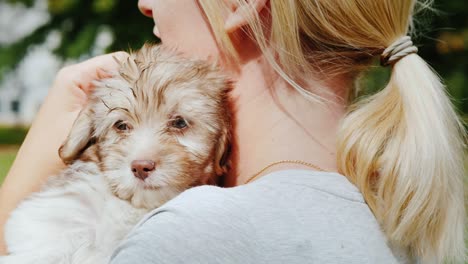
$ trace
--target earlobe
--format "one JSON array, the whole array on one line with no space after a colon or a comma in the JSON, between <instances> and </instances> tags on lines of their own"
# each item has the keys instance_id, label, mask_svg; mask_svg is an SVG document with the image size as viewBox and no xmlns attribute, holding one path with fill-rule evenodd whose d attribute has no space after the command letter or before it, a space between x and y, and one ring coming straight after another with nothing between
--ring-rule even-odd
<instances>
[{"instance_id":1,"label":"earlobe","mask_svg":"<svg viewBox=\"0 0 468 264\"><path fill-rule=\"evenodd\" d=\"M248 0L247 3L241 5L239 4L235 4L226 19L224 27L227 32L233 32L248 24L251 18L257 14L258 14L264 9L266 5L268 0Z\"/></svg>"}]
</instances>

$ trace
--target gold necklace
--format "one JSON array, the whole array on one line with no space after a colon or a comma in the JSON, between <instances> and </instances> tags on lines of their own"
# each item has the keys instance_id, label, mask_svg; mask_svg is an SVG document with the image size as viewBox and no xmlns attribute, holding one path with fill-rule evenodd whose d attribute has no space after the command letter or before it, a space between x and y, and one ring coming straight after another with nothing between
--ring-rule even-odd
<instances>
[{"instance_id":1,"label":"gold necklace","mask_svg":"<svg viewBox=\"0 0 468 264\"><path fill-rule=\"evenodd\" d=\"M246 184L250 182L256 178L262 173L271 167L275 166L275 165L287 163L294 164L298 164L303 165L308 167L313 168L319 171L325 171L325 170L316 165L315 165L311 163L299 160L282 160L271 163L252 176L243 184Z\"/></svg>"}]
</instances>

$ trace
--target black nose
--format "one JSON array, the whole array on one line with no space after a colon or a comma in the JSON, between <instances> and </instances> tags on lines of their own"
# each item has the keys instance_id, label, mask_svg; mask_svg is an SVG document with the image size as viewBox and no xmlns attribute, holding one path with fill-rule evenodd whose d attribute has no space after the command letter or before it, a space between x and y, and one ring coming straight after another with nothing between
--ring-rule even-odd
<instances>
[{"instance_id":1,"label":"black nose","mask_svg":"<svg viewBox=\"0 0 468 264\"><path fill-rule=\"evenodd\" d=\"M150 160L136 160L131 163L131 168L134 175L136 177L142 180L144 180L148 177L151 172L155 170L155 162Z\"/></svg>"}]
</instances>

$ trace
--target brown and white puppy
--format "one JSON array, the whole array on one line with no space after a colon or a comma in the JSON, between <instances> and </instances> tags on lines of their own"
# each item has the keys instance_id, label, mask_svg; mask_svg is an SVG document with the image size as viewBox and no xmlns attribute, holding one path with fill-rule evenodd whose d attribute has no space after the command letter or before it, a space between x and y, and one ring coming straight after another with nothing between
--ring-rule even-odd
<instances>
[{"instance_id":1,"label":"brown and white puppy","mask_svg":"<svg viewBox=\"0 0 468 264\"><path fill-rule=\"evenodd\" d=\"M6 226L6 240L10 256L0 258L0 264L43 263L107 263L113 250L142 216L190 187L203 184L226 172L226 152L229 142L230 120L227 108L227 98L231 83L212 65L201 61L183 59L159 46L146 45L140 50L131 54L129 58L122 62L119 73L113 77L99 82L89 98L89 102L76 121L67 139L59 151L61 158L70 166L57 176L51 177L41 191L32 195L13 212Z\"/></svg>"}]
</instances>

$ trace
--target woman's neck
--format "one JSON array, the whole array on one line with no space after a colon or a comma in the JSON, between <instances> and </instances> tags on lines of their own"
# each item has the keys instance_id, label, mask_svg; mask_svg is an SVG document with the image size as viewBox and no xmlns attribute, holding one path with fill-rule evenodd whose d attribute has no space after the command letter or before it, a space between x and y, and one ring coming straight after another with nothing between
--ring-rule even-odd
<instances>
[{"instance_id":1,"label":"woman's neck","mask_svg":"<svg viewBox=\"0 0 468 264\"><path fill-rule=\"evenodd\" d=\"M315 93L319 93L331 102L320 104L309 100L289 86L275 73L263 58L250 61L242 66L232 93L234 124L232 154L232 161L233 167L226 180L226 186L234 186L242 184L253 175L269 164L281 160L300 160L312 163L328 171L337 171L336 161L335 142L338 125L345 112L345 100L341 99L347 97L340 91L346 91L345 80L337 79L327 83L320 91L317 85L309 84L303 87ZM277 170L282 166L275 166L265 172ZM300 168L300 165L288 165L288 168Z\"/></svg>"}]
</instances>

